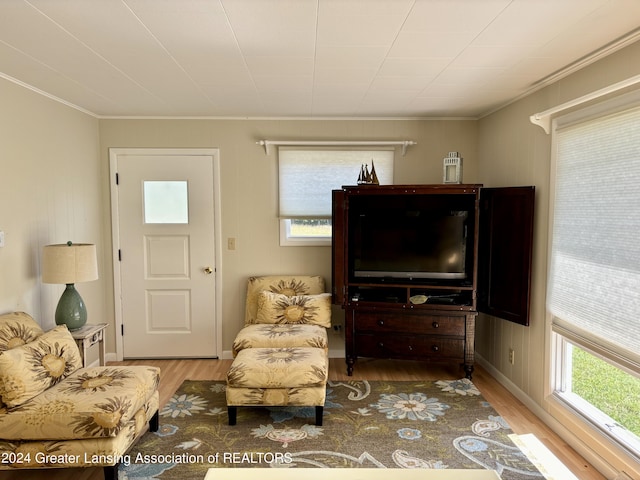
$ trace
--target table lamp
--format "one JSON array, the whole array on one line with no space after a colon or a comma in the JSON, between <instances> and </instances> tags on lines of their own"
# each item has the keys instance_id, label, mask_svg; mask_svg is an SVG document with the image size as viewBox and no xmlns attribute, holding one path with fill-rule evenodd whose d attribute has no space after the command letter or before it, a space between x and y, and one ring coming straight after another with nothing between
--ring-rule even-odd
<instances>
[{"instance_id":1,"label":"table lamp","mask_svg":"<svg viewBox=\"0 0 640 480\"><path fill-rule=\"evenodd\" d=\"M65 244L48 245L43 248L42 282L56 284L66 284L66 288L60 299L55 312L55 321L57 325L66 324L69 330L76 330L84 326L87 320L87 310L82 298L75 288L74 283L98 280L96 246L92 244L74 244L70 241Z\"/></svg>"}]
</instances>

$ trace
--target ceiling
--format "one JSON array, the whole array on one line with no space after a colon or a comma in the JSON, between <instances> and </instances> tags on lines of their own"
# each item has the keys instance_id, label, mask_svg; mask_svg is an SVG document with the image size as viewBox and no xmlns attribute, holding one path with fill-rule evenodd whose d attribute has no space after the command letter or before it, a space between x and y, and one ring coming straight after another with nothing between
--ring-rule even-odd
<instances>
[{"instance_id":1,"label":"ceiling","mask_svg":"<svg viewBox=\"0 0 640 480\"><path fill-rule=\"evenodd\" d=\"M391 118L480 117L533 90L558 75L640 38L640 0L0 0L0 75L99 117L218 117Z\"/></svg>"}]
</instances>

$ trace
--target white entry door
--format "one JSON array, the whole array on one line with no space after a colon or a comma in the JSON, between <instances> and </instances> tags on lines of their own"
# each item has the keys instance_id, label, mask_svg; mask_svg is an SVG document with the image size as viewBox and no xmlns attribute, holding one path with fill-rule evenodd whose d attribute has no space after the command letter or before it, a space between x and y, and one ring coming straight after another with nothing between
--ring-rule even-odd
<instances>
[{"instance_id":1,"label":"white entry door","mask_svg":"<svg viewBox=\"0 0 640 480\"><path fill-rule=\"evenodd\" d=\"M218 357L219 334L217 326L216 277L216 214L217 152L131 149L112 149L110 153L112 173L114 178L112 206L114 221L114 269L116 296L116 315L120 321L120 329L116 324L116 335L121 335L122 358L159 358Z\"/></svg>"}]
</instances>

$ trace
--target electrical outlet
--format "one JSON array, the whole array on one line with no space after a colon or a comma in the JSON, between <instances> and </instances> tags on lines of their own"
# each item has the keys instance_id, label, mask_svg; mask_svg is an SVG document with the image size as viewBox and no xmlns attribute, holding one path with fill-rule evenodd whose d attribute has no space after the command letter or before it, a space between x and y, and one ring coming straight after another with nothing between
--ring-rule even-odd
<instances>
[{"instance_id":1,"label":"electrical outlet","mask_svg":"<svg viewBox=\"0 0 640 480\"><path fill-rule=\"evenodd\" d=\"M0 231L0 247L4 247L5 245L5 235L4 231Z\"/></svg>"},{"instance_id":2,"label":"electrical outlet","mask_svg":"<svg viewBox=\"0 0 640 480\"><path fill-rule=\"evenodd\" d=\"M228 250L235 250L236 248L236 239L233 237L229 237L228 240L227 244Z\"/></svg>"},{"instance_id":3,"label":"electrical outlet","mask_svg":"<svg viewBox=\"0 0 640 480\"><path fill-rule=\"evenodd\" d=\"M515 365L515 352L513 348L510 348L509 351L509 363L513 365Z\"/></svg>"}]
</instances>

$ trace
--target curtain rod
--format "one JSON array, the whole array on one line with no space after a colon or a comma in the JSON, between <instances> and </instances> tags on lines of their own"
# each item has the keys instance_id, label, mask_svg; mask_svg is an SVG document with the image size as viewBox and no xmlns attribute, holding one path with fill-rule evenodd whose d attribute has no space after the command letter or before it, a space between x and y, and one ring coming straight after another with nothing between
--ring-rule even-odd
<instances>
[{"instance_id":1,"label":"curtain rod","mask_svg":"<svg viewBox=\"0 0 640 480\"><path fill-rule=\"evenodd\" d=\"M258 145L264 146L266 155L270 154L269 147L272 146L402 146L402 156L404 156L408 146L417 145L417 142L408 140L394 141L315 141L307 140L303 141L295 140L261 140L255 143Z\"/></svg>"},{"instance_id":2,"label":"curtain rod","mask_svg":"<svg viewBox=\"0 0 640 480\"><path fill-rule=\"evenodd\" d=\"M587 103L613 93L619 92L628 87L632 87L640 82L640 74L627 79L580 97L539 113L530 116L531 123L540 126L548 135L550 132L552 119L557 114Z\"/></svg>"}]
</instances>

